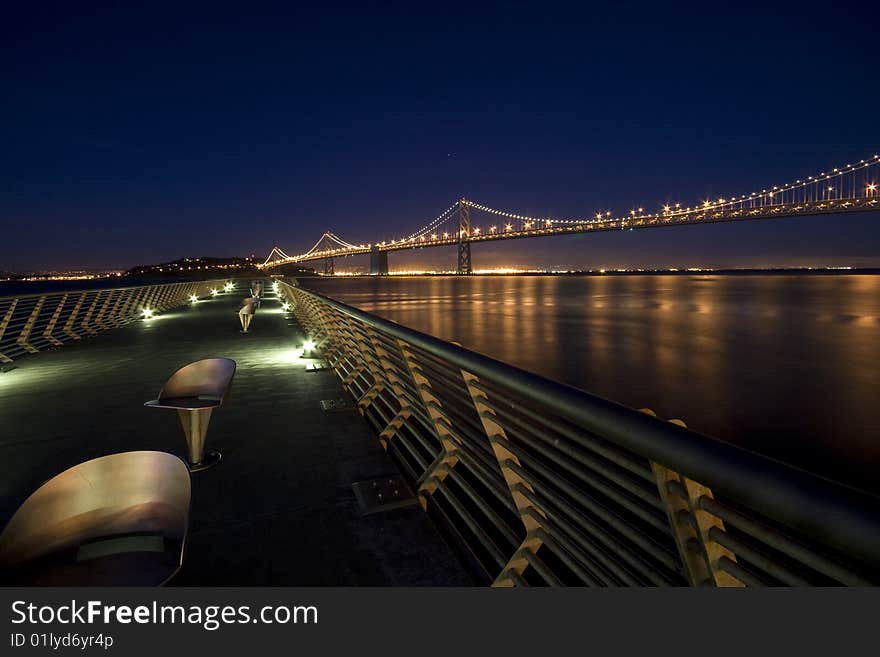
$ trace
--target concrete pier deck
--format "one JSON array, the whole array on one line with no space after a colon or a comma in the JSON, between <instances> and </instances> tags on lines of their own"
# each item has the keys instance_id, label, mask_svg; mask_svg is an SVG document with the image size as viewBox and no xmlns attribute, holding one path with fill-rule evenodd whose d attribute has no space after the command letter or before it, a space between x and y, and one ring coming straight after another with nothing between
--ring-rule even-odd
<instances>
[{"instance_id":1,"label":"concrete pier deck","mask_svg":"<svg viewBox=\"0 0 880 657\"><path fill-rule=\"evenodd\" d=\"M460 585L472 583L444 541L419 506L362 516L352 488L353 483L398 473L358 413L324 414L318 401L342 395L338 380L328 371L307 373L299 353L304 337L292 319L286 319L270 288L248 334L241 334L236 311L246 291L241 283L237 291L205 300L61 348L22 359L12 371L0 374L0 524L4 524L28 495L49 478L71 466L94 457L124 451L147 449L168 451L185 459L186 445L176 413L145 408L142 403L155 398L166 379L181 365L203 358L221 356L236 359L238 367L229 399L212 417L206 446L221 450L224 459L213 468L193 474L190 531L184 566L171 585Z\"/></svg>"}]
</instances>

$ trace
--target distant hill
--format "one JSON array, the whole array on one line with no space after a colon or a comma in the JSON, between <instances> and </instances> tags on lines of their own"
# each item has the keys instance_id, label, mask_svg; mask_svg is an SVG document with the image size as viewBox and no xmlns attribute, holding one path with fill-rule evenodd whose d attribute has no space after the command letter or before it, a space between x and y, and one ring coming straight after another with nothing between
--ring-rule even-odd
<instances>
[{"instance_id":1,"label":"distant hill","mask_svg":"<svg viewBox=\"0 0 880 657\"><path fill-rule=\"evenodd\" d=\"M123 273L124 277L136 280L192 279L208 277L227 277L262 276L266 273L257 268L257 260L246 257L191 257L164 263L136 266ZM296 273L303 275L313 274L314 270L296 266Z\"/></svg>"},{"instance_id":2,"label":"distant hill","mask_svg":"<svg viewBox=\"0 0 880 657\"><path fill-rule=\"evenodd\" d=\"M230 277L255 274L259 271L251 258L233 257L188 257L169 262L135 266L124 273L125 277L134 279L157 278L165 279L172 278L200 278L206 275L225 277Z\"/></svg>"}]
</instances>

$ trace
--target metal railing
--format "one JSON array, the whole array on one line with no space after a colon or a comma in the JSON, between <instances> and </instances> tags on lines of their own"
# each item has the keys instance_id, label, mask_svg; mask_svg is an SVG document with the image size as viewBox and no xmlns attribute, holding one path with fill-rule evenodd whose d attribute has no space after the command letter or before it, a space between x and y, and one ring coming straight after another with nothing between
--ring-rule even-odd
<instances>
[{"instance_id":1,"label":"metal railing","mask_svg":"<svg viewBox=\"0 0 880 657\"><path fill-rule=\"evenodd\" d=\"M375 316L281 280L278 292L292 304L294 315L357 401L357 406L411 482L424 509L431 515L478 578L501 586L522 585L864 585L880 583L880 498L688 430L680 421L663 422L648 411L636 411Z\"/></svg>"},{"instance_id":2,"label":"metal railing","mask_svg":"<svg viewBox=\"0 0 880 657\"><path fill-rule=\"evenodd\" d=\"M10 363L24 355L58 347L127 323L143 316L143 310L160 312L187 302L191 295L204 296L210 293L212 288L222 288L225 280L183 282L132 287L50 292L39 294L0 297L0 363Z\"/></svg>"}]
</instances>

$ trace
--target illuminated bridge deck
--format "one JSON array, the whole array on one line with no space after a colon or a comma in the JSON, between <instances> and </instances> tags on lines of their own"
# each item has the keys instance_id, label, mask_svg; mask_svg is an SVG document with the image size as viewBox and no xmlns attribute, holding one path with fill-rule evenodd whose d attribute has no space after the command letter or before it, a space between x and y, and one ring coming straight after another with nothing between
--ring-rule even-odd
<instances>
[{"instance_id":1,"label":"illuminated bridge deck","mask_svg":"<svg viewBox=\"0 0 880 657\"><path fill-rule=\"evenodd\" d=\"M363 419L356 413L323 414L318 401L341 396L338 380L330 371L308 373L296 355L303 338L298 327L290 325L271 298L257 314L250 335L240 334L236 311L242 294L236 293L172 310L147 322L136 322L52 352L42 353L16 362L17 369L0 375L0 516L4 523L31 492L52 476L76 464L101 455L139 449L163 450L186 458L185 440L176 414L144 408L178 366L205 357L225 356L239 363L229 400L212 416L207 446L220 449L225 457L216 467L193 475L190 533L183 568L171 583L179 585L447 585L471 582L428 518L418 506L362 516L352 488L352 483L398 473Z\"/></svg>"}]
</instances>

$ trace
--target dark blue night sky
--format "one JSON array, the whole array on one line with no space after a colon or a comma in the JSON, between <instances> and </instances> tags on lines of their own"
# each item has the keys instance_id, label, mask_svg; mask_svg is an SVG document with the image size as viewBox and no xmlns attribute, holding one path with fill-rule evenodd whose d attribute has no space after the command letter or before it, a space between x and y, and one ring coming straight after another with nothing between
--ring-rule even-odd
<instances>
[{"instance_id":1,"label":"dark blue night sky","mask_svg":"<svg viewBox=\"0 0 880 657\"><path fill-rule=\"evenodd\" d=\"M876 9L868 3L764 6L609 3L604 5L529 3L482 4L418 3L296 8L290 3L131 8L69 3L7 3L0 21L3 91L0 170L0 269L124 266L197 255L266 255L275 242L291 253L306 249L328 228L356 243L411 233L463 195L493 206L535 215L584 216L603 208L617 211L745 193L871 156L879 149ZM645 266L880 265L880 217L872 214L668 229L476 246L474 266ZM392 264L453 265L453 251L392 255Z\"/></svg>"}]
</instances>

